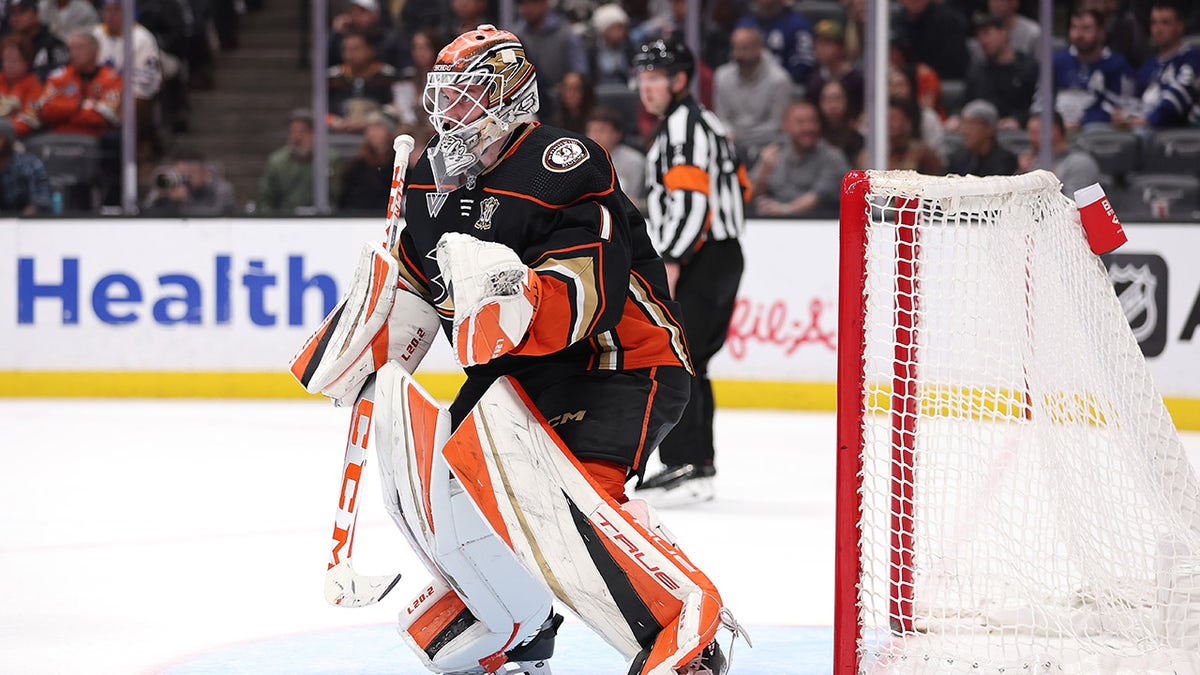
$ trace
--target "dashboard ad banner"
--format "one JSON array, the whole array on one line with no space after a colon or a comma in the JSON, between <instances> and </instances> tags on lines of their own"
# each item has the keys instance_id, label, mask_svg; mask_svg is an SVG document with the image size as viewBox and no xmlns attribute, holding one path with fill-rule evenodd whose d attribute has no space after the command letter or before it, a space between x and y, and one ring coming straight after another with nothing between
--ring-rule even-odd
<instances>
[{"instance_id":1,"label":"dashboard ad banner","mask_svg":"<svg viewBox=\"0 0 1200 675\"><path fill-rule=\"evenodd\" d=\"M134 371L263 372L284 371L291 356L340 297L350 279L363 241L383 238L382 220L293 219L289 220L31 220L0 223L0 337L1 371ZM745 239L746 270L725 348L710 365L713 379L832 383L836 378L838 233L831 221L752 221ZM1103 260L1163 395L1200 399L1200 266L1194 262L1200 247L1200 227L1165 225L1128 225L1129 243ZM458 372L444 339L439 339L421 367L424 372Z\"/></svg>"}]
</instances>

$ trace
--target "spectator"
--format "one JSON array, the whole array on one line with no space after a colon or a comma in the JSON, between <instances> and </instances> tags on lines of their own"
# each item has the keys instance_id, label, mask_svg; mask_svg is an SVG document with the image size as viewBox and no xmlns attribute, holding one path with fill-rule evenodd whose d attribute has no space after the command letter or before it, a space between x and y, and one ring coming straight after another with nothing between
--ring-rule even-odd
<instances>
[{"instance_id":1,"label":"spectator","mask_svg":"<svg viewBox=\"0 0 1200 675\"><path fill-rule=\"evenodd\" d=\"M233 214L235 207L234 191L231 183L220 176L219 172L200 155L184 152L175 161L155 169L152 188L145 201L144 210L149 215L179 217L229 216Z\"/></svg>"},{"instance_id":2,"label":"spectator","mask_svg":"<svg viewBox=\"0 0 1200 675\"><path fill-rule=\"evenodd\" d=\"M782 0L753 0L752 12L739 19L737 27L756 27L764 37L766 47L789 74L794 83L804 85L815 66L811 25L805 17L793 9Z\"/></svg>"},{"instance_id":3,"label":"spectator","mask_svg":"<svg viewBox=\"0 0 1200 675\"><path fill-rule=\"evenodd\" d=\"M1024 54L1037 61L1040 48L1041 29L1035 21L1017 13L1022 0L986 0L987 13L999 20L1008 32L1010 45L1015 52ZM970 39L968 45L972 64L980 63L986 58L977 39Z\"/></svg>"},{"instance_id":4,"label":"spectator","mask_svg":"<svg viewBox=\"0 0 1200 675\"><path fill-rule=\"evenodd\" d=\"M585 75L577 72L568 72L562 79L557 88L557 99L554 107L555 111L551 124L555 126L581 134L585 132L586 123L596 103L596 97L594 88Z\"/></svg>"},{"instance_id":5,"label":"spectator","mask_svg":"<svg viewBox=\"0 0 1200 675\"><path fill-rule=\"evenodd\" d=\"M33 53L32 45L18 36L9 34L0 41L0 113L0 117L8 119L14 118L28 106L39 99L43 91L43 84L31 70Z\"/></svg>"},{"instance_id":6,"label":"spectator","mask_svg":"<svg viewBox=\"0 0 1200 675\"><path fill-rule=\"evenodd\" d=\"M157 101L163 80L161 53L155 37L149 30L137 23L133 23L133 53L134 63L132 69L124 69L123 10L120 0L106 0L101 13L102 22L93 28L92 32L99 45L98 59L101 64L112 67L124 78L129 80L133 89L137 129L137 157L139 162L153 161L161 155L162 143L157 125L159 114Z\"/></svg>"},{"instance_id":7,"label":"spectator","mask_svg":"<svg viewBox=\"0 0 1200 675\"><path fill-rule=\"evenodd\" d=\"M847 59L844 43L844 30L843 25L833 20L825 19L818 22L814 30L815 42L814 52L816 57L817 67L809 77L805 87L805 92L811 102L817 103L819 94L826 82L837 80L841 83L847 99L847 117L854 120L858 119L863 110L864 88L863 73Z\"/></svg>"},{"instance_id":8,"label":"spectator","mask_svg":"<svg viewBox=\"0 0 1200 675\"><path fill-rule=\"evenodd\" d=\"M714 112L727 127L729 135L735 144L739 156L748 166L766 144L778 139L784 110L789 101L792 84L788 73L765 52L761 33L755 28L747 26L735 29L731 39L731 61L718 67L714 75Z\"/></svg>"},{"instance_id":9,"label":"spectator","mask_svg":"<svg viewBox=\"0 0 1200 675\"><path fill-rule=\"evenodd\" d=\"M1082 0L1081 9L1095 11L1101 14L1108 47L1113 51L1124 56L1135 69L1141 66L1150 56L1152 52L1149 39L1149 30L1135 12L1128 8L1123 0Z\"/></svg>"},{"instance_id":10,"label":"spectator","mask_svg":"<svg viewBox=\"0 0 1200 675\"><path fill-rule=\"evenodd\" d=\"M958 12L934 0L899 0L903 9L898 26L905 32L913 62L929 64L941 79L963 79L969 64L969 57L967 45L967 22Z\"/></svg>"},{"instance_id":11,"label":"spectator","mask_svg":"<svg viewBox=\"0 0 1200 675\"><path fill-rule=\"evenodd\" d=\"M1133 95L1133 72L1125 58L1106 47L1102 16L1093 10L1077 10L1071 16L1068 37L1070 46L1055 52L1053 59L1053 79L1055 91L1055 110L1062 115L1068 129L1073 131L1090 124L1108 124L1111 120L1111 114Z\"/></svg>"},{"instance_id":12,"label":"spectator","mask_svg":"<svg viewBox=\"0 0 1200 675\"><path fill-rule=\"evenodd\" d=\"M50 77L40 98L19 115L14 125L18 136L24 136L35 131L46 131L84 134L99 137L107 132L119 129L122 97L122 78L112 67L98 63L99 44L91 32L75 32L68 37L69 63Z\"/></svg>"},{"instance_id":13,"label":"spectator","mask_svg":"<svg viewBox=\"0 0 1200 675\"><path fill-rule=\"evenodd\" d=\"M849 104L845 89L839 80L829 80L818 94L817 105L821 127L821 137L831 145L841 151L846 160L852 165L863 166L863 159L861 154L865 145L865 139L858 130L856 120L849 117Z\"/></svg>"},{"instance_id":14,"label":"spectator","mask_svg":"<svg viewBox=\"0 0 1200 675\"><path fill-rule=\"evenodd\" d=\"M791 103L785 111L782 130L785 138L783 142L771 144L764 149L754 170L753 191L756 196L753 205L757 214L763 216L827 216L836 213L842 177L851 167L840 151L821 138L821 130L816 107L806 99Z\"/></svg>"},{"instance_id":15,"label":"spectator","mask_svg":"<svg viewBox=\"0 0 1200 675\"><path fill-rule=\"evenodd\" d=\"M342 64L329 68L327 80L329 114L329 130L340 133L359 133L365 128L367 115L380 111L384 106L395 105L395 87L399 80L397 73L393 67L377 60L374 46L365 34L351 28L342 35Z\"/></svg>"},{"instance_id":16,"label":"spectator","mask_svg":"<svg viewBox=\"0 0 1200 675\"><path fill-rule=\"evenodd\" d=\"M895 66L890 66L888 70L888 98L911 102L916 105L919 112L918 122L914 129L914 137L919 138L928 146L933 149L944 163L945 159L945 131L938 113L933 108L918 101L915 95L916 88L912 72Z\"/></svg>"},{"instance_id":17,"label":"spectator","mask_svg":"<svg viewBox=\"0 0 1200 675\"><path fill-rule=\"evenodd\" d=\"M314 206L313 183L314 179L313 148L313 119L311 111L304 109L293 110L289 121L286 145L271 153L266 162L264 173L260 180L260 187L257 209L263 212L278 212L291 213L300 208ZM337 160L331 152L325 174L330 186L330 202L336 204L340 193L341 182L335 180Z\"/></svg>"},{"instance_id":18,"label":"spectator","mask_svg":"<svg viewBox=\"0 0 1200 675\"><path fill-rule=\"evenodd\" d=\"M550 9L549 0L518 0L517 7L520 18L513 29L525 48L526 54L538 73L539 98L542 106L541 118L552 119L555 113L550 88L561 81L566 74L571 71L589 74L586 52L583 48L582 41L562 15Z\"/></svg>"},{"instance_id":19,"label":"spectator","mask_svg":"<svg viewBox=\"0 0 1200 675\"><path fill-rule=\"evenodd\" d=\"M94 5L88 0L40 0L39 9L39 16L53 35L60 40L65 40L70 33L79 30L89 30L99 23L99 15Z\"/></svg>"},{"instance_id":20,"label":"spectator","mask_svg":"<svg viewBox=\"0 0 1200 675\"><path fill-rule=\"evenodd\" d=\"M41 81L45 82L50 74L67 63L70 59L69 50L62 40L54 36L47 26L42 23L39 16L38 0L18 0L9 6L8 23L10 34L16 34L31 43L34 49L33 69Z\"/></svg>"},{"instance_id":21,"label":"spectator","mask_svg":"<svg viewBox=\"0 0 1200 675\"><path fill-rule=\"evenodd\" d=\"M887 122L888 144L888 170L911 170L928 175L940 175L944 173L943 161L936 151L917 136L920 113L917 104L910 99L892 98L889 102Z\"/></svg>"},{"instance_id":22,"label":"spectator","mask_svg":"<svg viewBox=\"0 0 1200 675\"><path fill-rule=\"evenodd\" d=\"M996 108L992 103L982 100L973 100L964 106L959 127L962 135L963 146L951 156L948 165L949 174L982 176L997 175L1014 175L1018 169L1017 157L1011 152L998 144L996 138L997 126L999 115Z\"/></svg>"},{"instance_id":23,"label":"spectator","mask_svg":"<svg viewBox=\"0 0 1200 675\"><path fill-rule=\"evenodd\" d=\"M625 195L640 209L644 208L646 191L646 167L644 154L622 142L623 138L623 121L617 111L600 106L593 109L586 126L586 135L601 146L608 152L617 173L618 180Z\"/></svg>"},{"instance_id":24,"label":"spectator","mask_svg":"<svg viewBox=\"0 0 1200 675\"><path fill-rule=\"evenodd\" d=\"M1143 64L1136 77L1136 96L1140 97L1141 111L1122 111L1114 115L1114 122L1125 127L1161 129L1186 126L1200 121L1200 51L1182 42L1185 31L1184 16L1179 6L1163 0L1158 0L1151 9L1151 37L1156 53Z\"/></svg>"},{"instance_id":25,"label":"spectator","mask_svg":"<svg viewBox=\"0 0 1200 675\"><path fill-rule=\"evenodd\" d=\"M1008 29L998 17L986 14L977 14L975 18L976 36L984 56L984 61L972 64L965 80L965 100L983 99L993 104L1000 114L999 128L1010 129L1024 128L1037 86L1039 71L1038 63L1030 56L1013 50L1008 35Z\"/></svg>"},{"instance_id":26,"label":"spectator","mask_svg":"<svg viewBox=\"0 0 1200 675\"><path fill-rule=\"evenodd\" d=\"M593 14L591 21L592 33L589 48L596 85L611 84L628 84L633 78L631 62L635 46L630 37L628 16L618 4L611 3L599 6Z\"/></svg>"},{"instance_id":27,"label":"spectator","mask_svg":"<svg viewBox=\"0 0 1200 675\"><path fill-rule=\"evenodd\" d=\"M344 165L341 177L341 195L337 205L340 210L367 213L374 215L384 213L387 207L395 158L393 143L395 126L384 114L374 113L367 118L363 131L363 140L355 157Z\"/></svg>"},{"instance_id":28,"label":"spectator","mask_svg":"<svg viewBox=\"0 0 1200 675\"><path fill-rule=\"evenodd\" d=\"M447 18L446 23L441 32L450 35L460 35L475 29L479 25L495 23L489 12L489 5L488 0L450 0L450 14Z\"/></svg>"},{"instance_id":29,"label":"spectator","mask_svg":"<svg viewBox=\"0 0 1200 675\"><path fill-rule=\"evenodd\" d=\"M1066 129L1063 116L1055 111L1052 116L1051 148L1053 160L1053 172L1062 183L1062 193L1073 199L1075 191L1101 180L1101 170L1095 158L1085 151L1068 146L1066 139ZM1019 156L1019 168L1023 173L1037 168L1037 158L1040 151L1041 135L1041 120L1039 115L1030 116L1026 131L1031 144L1031 150Z\"/></svg>"},{"instance_id":30,"label":"spectator","mask_svg":"<svg viewBox=\"0 0 1200 675\"><path fill-rule=\"evenodd\" d=\"M424 111L421 98L428 74L432 68L438 54L445 45L446 40L443 34L432 29L423 29L414 33L411 40L411 66L399 75L401 79L394 85L395 117L402 126L419 125L426 126L430 124Z\"/></svg>"},{"instance_id":31,"label":"spectator","mask_svg":"<svg viewBox=\"0 0 1200 675\"><path fill-rule=\"evenodd\" d=\"M390 29L381 23L381 12L378 0L351 0L349 11L334 18L327 51L328 65L332 67L342 63L342 41L347 31L356 31L365 35L374 45L377 59L401 72L410 65L410 47L400 34Z\"/></svg>"},{"instance_id":32,"label":"spectator","mask_svg":"<svg viewBox=\"0 0 1200 675\"><path fill-rule=\"evenodd\" d=\"M51 194L46 171L41 160L17 148L14 128L10 120L4 119L0 121L0 215L22 215L26 216L49 211L51 204Z\"/></svg>"}]
</instances>

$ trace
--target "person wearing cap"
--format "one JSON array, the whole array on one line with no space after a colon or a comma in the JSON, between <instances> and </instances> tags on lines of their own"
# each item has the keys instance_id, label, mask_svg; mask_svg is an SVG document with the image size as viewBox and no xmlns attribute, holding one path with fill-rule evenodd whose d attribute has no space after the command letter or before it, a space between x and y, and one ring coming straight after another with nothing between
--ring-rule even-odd
<instances>
[{"instance_id":1,"label":"person wearing cap","mask_svg":"<svg viewBox=\"0 0 1200 675\"><path fill-rule=\"evenodd\" d=\"M744 265L740 240L745 228L744 210L750 183L720 120L692 99L690 85L697 64L689 48L679 39L660 39L642 45L634 61L642 106L662 120L647 152L649 230L656 249L663 256L672 297L681 305L684 331L694 370L689 401L679 422L658 447L663 470L640 481L639 488L652 502L677 503L714 499L715 455L713 428L714 401L707 367L725 342Z\"/></svg>"},{"instance_id":2,"label":"person wearing cap","mask_svg":"<svg viewBox=\"0 0 1200 675\"><path fill-rule=\"evenodd\" d=\"M778 62L789 74L794 83L804 85L815 66L812 27L808 19L782 0L753 0L751 11L738 20L736 27L756 27L764 37L765 44Z\"/></svg>"},{"instance_id":3,"label":"person wearing cap","mask_svg":"<svg viewBox=\"0 0 1200 675\"><path fill-rule=\"evenodd\" d=\"M828 81L837 80L842 84L847 96L847 117L852 120L856 120L862 115L864 100L864 81L862 71L847 58L844 40L844 27L842 23L829 19L823 19L817 23L814 29L815 44L814 50L817 66L809 77L805 85L805 94L814 104L819 102L819 94Z\"/></svg>"},{"instance_id":4,"label":"person wearing cap","mask_svg":"<svg viewBox=\"0 0 1200 675\"><path fill-rule=\"evenodd\" d=\"M610 3L599 6L592 15L589 45L589 54L594 75L593 81L598 85L610 84L627 85L633 76L631 62L635 46L629 34L630 19L619 4Z\"/></svg>"},{"instance_id":5,"label":"person wearing cap","mask_svg":"<svg viewBox=\"0 0 1200 675\"><path fill-rule=\"evenodd\" d=\"M1019 166L1016 155L998 144L996 136L999 117L996 107L990 102L976 99L969 102L963 107L960 117L959 129L962 135L963 146L951 156L948 165L949 174L983 176L998 175L1003 176L1017 174Z\"/></svg>"},{"instance_id":6,"label":"person wearing cap","mask_svg":"<svg viewBox=\"0 0 1200 675\"><path fill-rule=\"evenodd\" d=\"M991 14L977 13L974 18L976 34L984 59L972 64L965 79L964 100L982 99L991 102L998 111L1000 117L998 128L1013 129L1023 128L1028 117L1038 83L1039 69L1037 61L1027 54L1014 51L1009 38L1009 29L1001 18Z\"/></svg>"},{"instance_id":7,"label":"person wearing cap","mask_svg":"<svg viewBox=\"0 0 1200 675\"><path fill-rule=\"evenodd\" d=\"M33 70L44 83L51 73L67 64L71 58L66 44L54 35L46 25L41 22L38 4L38 0L18 0L8 6L8 24L9 34L17 34L34 46Z\"/></svg>"},{"instance_id":8,"label":"person wearing cap","mask_svg":"<svg viewBox=\"0 0 1200 675\"><path fill-rule=\"evenodd\" d=\"M392 66L399 72L410 66L410 48L406 39L399 33L385 26L381 20L381 8L378 0L351 0L348 11L334 18L327 51L328 66L333 67L342 64L342 41L346 32L351 29L360 32L374 45L377 59Z\"/></svg>"},{"instance_id":9,"label":"person wearing cap","mask_svg":"<svg viewBox=\"0 0 1200 675\"><path fill-rule=\"evenodd\" d=\"M753 158L767 144L778 138L784 110L790 98L792 83L788 74L765 50L761 33L754 27L741 27L734 30L731 39L731 61L716 68L714 75L714 112L726 125L741 158Z\"/></svg>"},{"instance_id":10,"label":"person wearing cap","mask_svg":"<svg viewBox=\"0 0 1200 675\"><path fill-rule=\"evenodd\" d=\"M291 213L297 209L314 206L313 183L314 179L313 144L313 115L309 109L297 109L292 111L289 119L286 144L269 155L260 183L259 195L256 204L257 211ZM326 175L329 181L330 203L337 203L340 193L341 182L335 179L338 158L330 151Z\"/></svg>"},{"instance_id":11,"label":"person wearing cap","mask_svg":"<svg viewBox=\"0 0 1200 675\"><path fill-rule=\"evenodd\" d=\"M0 215L10 216L17 215L32 215L49 211L51 204L51 193L46 170L40 159L20 149L16 143L16 134L12 123L5 119L0 119Z\"/></svg>"}]
</instances>

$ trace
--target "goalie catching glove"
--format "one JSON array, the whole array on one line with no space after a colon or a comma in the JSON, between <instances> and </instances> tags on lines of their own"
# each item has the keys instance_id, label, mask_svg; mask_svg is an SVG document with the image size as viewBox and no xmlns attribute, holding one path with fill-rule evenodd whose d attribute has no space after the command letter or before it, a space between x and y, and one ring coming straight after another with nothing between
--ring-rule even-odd
<instances>
[{"instance_id":1,"label":"goalie catching glove","mask_svg":"<svg viewBox=\"0 0 1200 675\"><path fill-rule=\"evenodd\" d=\"M454 304L453 339L456 360L464 367L483 364L515 349L524 339L538 307L541 291L538 276L522 262L513 250L501 244L482 241L466 234L445 233L436 246L436 256L447 290Z\"/></svg>"},{"instance_id":2,"label":"goalie catching glove","mask_svg":"<svg viewBox=\"0 0 1200 675\"><path fill-rule=\"evenodd\" d=\"M409 373L414 372L430 346L438 330L439 320L433 306L406 285L399 275L398 262L380 243L368 242L363 248L347 293L291 360L291 372L309 393L320 393L332 398L339 406L352 403L367 377L390 360L395 360Z\"/></svg>"}]
</instances>

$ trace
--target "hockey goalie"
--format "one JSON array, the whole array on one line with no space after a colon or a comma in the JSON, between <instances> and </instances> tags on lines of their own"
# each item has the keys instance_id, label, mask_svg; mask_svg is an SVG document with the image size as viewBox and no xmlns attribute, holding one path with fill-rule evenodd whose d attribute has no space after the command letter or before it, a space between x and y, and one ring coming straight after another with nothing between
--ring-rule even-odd
<instances>
[{"instance_id":1,"label":"hockey goalie","mask_svg":"<svg viewBox=\"0 0 1200 675\"><path fill-rule=\"evenodd\" d=\"M712 583L682 552L645 502L626 498L625 481L643 470L644 459L677 421L687 401L691 371L676 304L668 296L663 262L651 245L643 219L621 190L606 151L583 136L532 122L539 103L534 69L515 35L486 25L460 36L440 52L424 91L424 105L437 132L413 168L403 195L405 225L399 228L397 184L389 208L389 245L367 244L348 293L293 360L292 371L307 389L355 406L355 424L367 420L379 458L386 507L433 578L400 615L400 632L425 667L436 673L548 673L556 632L562 620L554 605L565 606L629 660L629 674L727 673L726 655L717 642L718 629L742 632ZM411 377L440 324L468 378L451 405L443 409ZM348 567L331 563L335 603L364 604L385 594L396 580L356 579Z\"/></svg>"}]
</instances>

